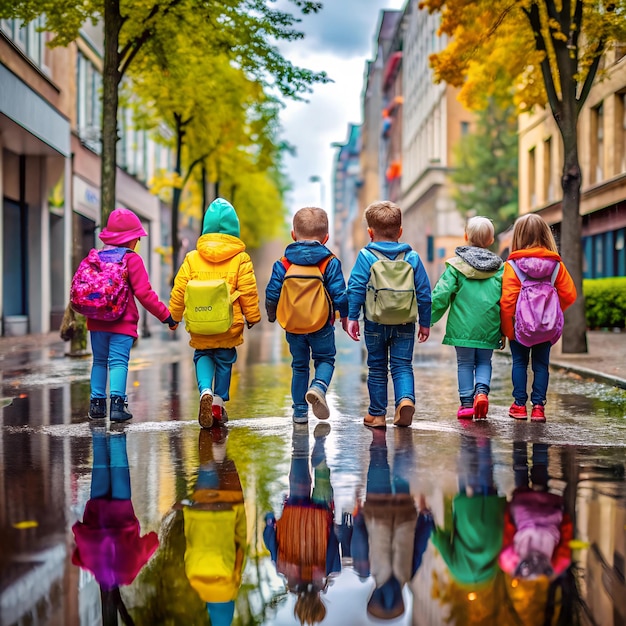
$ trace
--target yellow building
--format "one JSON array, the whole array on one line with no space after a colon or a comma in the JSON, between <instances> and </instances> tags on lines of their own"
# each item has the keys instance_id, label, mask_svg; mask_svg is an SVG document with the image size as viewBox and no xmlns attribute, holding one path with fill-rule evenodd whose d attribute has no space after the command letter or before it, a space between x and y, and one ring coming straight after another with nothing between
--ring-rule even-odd
<instances>
[{"instance_id":1,"label":"yellow building","mask_svg":"<svg viewBox=\"0 0 626 626\"><path fill-rule=\"evenodd\" d=\"M626 58L619 52L608 53L604 61L606 76L595 84L580 115L578 127L578 147L582 178L580 213L583 217L583 245L584 257L583 274L585 278L626 275L626 252L625 247L626 219ZM521 214L534 211L543 216L554 228L557 239L562 218L561 201L561 179L563 159L563 147L559 131L549 108L537 110L534 114L519 116L519 205Z\"/></svg>"}]
</instances>

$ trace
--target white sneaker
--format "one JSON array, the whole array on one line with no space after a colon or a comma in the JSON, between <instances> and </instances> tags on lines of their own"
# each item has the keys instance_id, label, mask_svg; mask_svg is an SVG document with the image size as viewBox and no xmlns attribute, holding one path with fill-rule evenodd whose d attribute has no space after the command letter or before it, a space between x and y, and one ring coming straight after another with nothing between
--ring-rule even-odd
<instances>
[{"instance_id":1,"label":"white sneaker","mask_svg":"<svg viewBox=\"0 0 626 626\"><path fill-rule=\"evenodd\" d=\"M200 397L198 421L202 428L210 428L213 424L212 406L213 402L213 396L212 391L207 389L202 392Z\"/></svg>"},{"instance_id":2,"label":"white sneaker","mask_svg":"<svg viewBox=\"0 0 626 626\"><path fill-rule=\"evenodd\" d=\"M311 404L314 415L321 420L329 419L330 412L326 401L325 394L322 390L317 387L310 387L306 394L305 398L308 403Z\"/></svg>"}]
</instances>

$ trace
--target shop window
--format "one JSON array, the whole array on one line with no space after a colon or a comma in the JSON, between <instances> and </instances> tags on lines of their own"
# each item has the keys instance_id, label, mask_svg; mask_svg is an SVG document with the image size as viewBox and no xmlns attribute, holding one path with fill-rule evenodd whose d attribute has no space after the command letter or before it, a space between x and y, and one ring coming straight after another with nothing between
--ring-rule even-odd
<instances>
[{"instance_id":1,"label":"shop window","mask_svg":"<svg viewBox=\"0 0 626 626\"><path fill-rule=\"evenodd\" d=\"M591 128L590 163L591 183L597 183L603 180L604 176L604 120L603 103L591 109Z\"/></svg>"},{"instance_id":2,"label":"shop window","mask_svg":"<svg viewBox=\"0 0 626 626\"><path fill-rule=\"evenodd\" d=\"M536 156L535 149L534 147L529 150L528 157L528 186L529 200L530 204L529 208L533 209L536 205L537 200L536 193Z\"/></svg>"}]
</instances>

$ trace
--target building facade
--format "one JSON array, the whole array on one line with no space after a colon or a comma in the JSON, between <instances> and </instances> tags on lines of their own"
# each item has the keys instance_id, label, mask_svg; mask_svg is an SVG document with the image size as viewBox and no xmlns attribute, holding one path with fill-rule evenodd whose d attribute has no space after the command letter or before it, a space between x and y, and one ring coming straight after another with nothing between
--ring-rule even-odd
<instances>
[{"instance_id":1,"label":"building facade","mask_svg":"<svg viewBox=\"0 0 626 626\"><path fill-rule=\"evenodd\" d=\"M45 45L51 35L38 31L39 19L22 28L18 20L0 20L0 234L2 245L0 280L0 307L3 335L47 332L59 328L66 305L73 271L87 251L98 243L97 234L100 228L100 148L102 31L97 27L86 25L78 41L66 47L51 49ZM161 244L160 200L148 190L146 184L156 170L168 167L169 153L152 143L145 132L132 130L129 111L120 112L120 140L118 148L117 205L129 208L137 213L150 237L141 252L154 284L160 285L161 258L152 250Z\"/></svg>"},{"instance_id":2,"label":"building facade","mask_svg":"<svg viewBox=\"0 0 626 626\"><path fill-rule=\"evenodd\" d=\"M583 260L583 275L586 279L626 275L626 59L621 50L608 52L603 62L606 75L602 81L596 81L580 114L578 128L578 148L582 177L580 212L582 216ZM563 158L563 148L560 134L550 109L537 109L533 115L524 115L519 117L519 199L520 213L537 212L552 225L558 237L562 214L561 201L562 193L561 182Z\"/></svg>"}]
</instances>

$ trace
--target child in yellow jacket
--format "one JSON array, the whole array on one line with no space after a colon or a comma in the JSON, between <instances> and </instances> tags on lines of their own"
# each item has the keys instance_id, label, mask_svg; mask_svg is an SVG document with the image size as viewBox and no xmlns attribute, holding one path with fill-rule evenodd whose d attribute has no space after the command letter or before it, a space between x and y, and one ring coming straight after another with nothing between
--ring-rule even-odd
<instances>
[{"instance_id":1,"label":"child in yellow jacket","mask_svg":"<svg viewBox=\"0 0 626 626\"><path fill-rule=\"evenodd\" d=\"M185 293L188 282L193 279L208 280L225 279L229 285L231 294L237 294L233 307L233 323L225 333L207 335L190 332L190 346L194 348L194 362L200 398L198 419L202 428L210 428L214 422L223 423L228 419L223 403L228 401L232 367L237 358L236 347L243 343L244 322L250 328L261 320L256 279L252 263L241 238L239 220L233 206L223 198L217 198L208 207L203 220L203 230L194 250L187 254L176 276L170 299L170 312L174 320L182 320L185 309Z\"/></svg>"}]
</instances>

